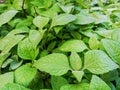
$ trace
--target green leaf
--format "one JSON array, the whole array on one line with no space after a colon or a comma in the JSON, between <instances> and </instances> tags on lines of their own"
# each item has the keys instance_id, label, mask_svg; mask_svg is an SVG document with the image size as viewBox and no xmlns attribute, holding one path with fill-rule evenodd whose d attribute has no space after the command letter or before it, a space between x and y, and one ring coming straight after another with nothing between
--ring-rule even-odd
<instances>
[{"instance_id":1,"label":"green leaf","mask_svg":"<svg viewBox=\"0 0 120 90\"><path fill-rule=\"evenodd\" d=\"M95 20L95 24L104 23L102 22L107 22L111 24L111 20L110 20L109 16L96 12L92 13L92 15L93 16Z\"/></svg>"},{"instance_id":2,"label":"green leaf","mask_svg":"<svg viewBox=\"0 0 120 90\"><path fill-rule=\"evenodd\" d=\"M61 87L60 90L89 90L89 84L87 83L82 83L80 84L68 84Z\"/></svg>"},{"instance_id":3,"label":"green leaf","mask_svg":"<svg viewBox=\"0 0 120 90\"><path fill-rule=\"evenodd\" d=\"M60 25L65 25L75 20L76 18L77 17L71 14L61 14L59 15L58 15L52 18L51 28L52 27Z\"/></svg>"},{"instance_id":4,"label":"green leaf","mask_svg":"<svg viewBox=\"0 0 120 90\"><path fill-rule=\"evenodd\" d=\"M41 71L44 71L51 74L51 75L60 76L66 73L68 73L66 72L70 69L69 64L67 57L63 54L57 53L53 53L55 54L50 54L41 58L36 62L34 64L35 67Z\"/></svg>"},{"instance_id":5,"label":"green leaf","mask_svg":"<svg viewBox=\"0 0 120 90\"><path fill-rule=\"evenodd\" d=\"M33 24L39 28L41 31L43 27L49 22L49 18L47 17L38 16L34 18L33 23Z\"/></svg>"},{"instance_id":6,"label":"green leaf","mask_svg":"<svg viewBox=\"0 0 120 90\"><path fill-rule=\"evenodd\" d=\"M103 80L98 77L94 75L93 74L91 81L89 89L90 88L89 90L111 90L111 89Z\"/></svg>"},{"instance_id":7,"label":"green leaf","mask_svg":"<svg viewBox=\"0 0 120 90\"><path fill-rule=\"evenodd\" d=\"M5 84L9 83L13 83L14 77L13 73L14 74L13 72L9 72L1 75L0 76L0 90L3 88Z\"/></svg>"},{"instance_id":8,"label":"green leaf","mask_svg":"<svg viewBox=\"0 0 120 90\"><path fill-rule=\"evenodd\" d=\"M101 78L105 81L109 81L107 82L112 81L113 81L117 79L119 77L118 72L117 70L113 70L109 72L101 75ZM114 77L113 78L113 76L114 76Z\"/></svg>"},{"instance_id":9,"label":"green leaf","mask_svg":"<svg viewBox=\"0 0 120 90\"><path fill-rule=\"evenodd\" d=\"M76 52L72 52L70 56L70 64L72 68L72 69L77 70L81 69L82 65L82 62L80 57Z\"/></svg>"},{"instance_id":10,"label":"green leaf","mask_svg":"<svg viewBox=\"0 0 120 90\"><path fill-rule=\"evenodd\" d=\"M75 76L78 81L79 82L80 82L84 74L84 72L82 71L72 71L73 75Z\"/></svg>"},{"instance_id":11,"label":"green leaf","mask_svg":"<svg viewBox=\"0 0 120 90\"><path fill-rule=\"evenodd\" d=\"M106 39L104 39L101 41L106 51L112 59L114 61L118 63L119 65L120 63L120 42Z\"/></svg>"},{"instance_id":12,"label":"green leaf","mask_svg":"<svg viewBox=\"0 0 120 90\"><path fill-rule=\"evenodd\" d=\"M18 10L22 10L23 7L24 9L28 8L28 4L27 6L28 2L28 0L23 1L25 0L14 0L13 3L13 7ZM24 6L23 4L24 2Z\"/></svg>"},{"instance_id":13,"label":"green leaf","mask_svg":"<svg viewBox=\"0 0 120 90\"><path fill-rule=\"evenodd\" d=\"M18 44L18 54L22 59L29 60L33 60L37 57L39 50L37 47L37 46L43 37L44 31L31 30L29 33L29 36L22 41Z\"/></svg>"},{"instance_id":14,"label":"green leaf","mask_svg":"<svg viewBox=\"0 0 120 90\"><path fill-rule=\"evenodd\" d=\"M15 82L19 84L27 87L31 82L34 78L37 73L37 69L36 68L32 68L31 65L32 64L28 64L24 65L15 70Z\"/></svg>"},{"instance_id":15,"label":"green leaf","mask_svg":"<svg viewBox=\"0 0 120 90\"><path fill-rule=\"evenodd\" d=\"M99 42L96 37L92 36L91 38L90 36L89 43L89 47L92 49L98 49L99 47Z\"/></svg>"},{"instance_id":16,"label":"green leaf","mask_svg":"<svg viewBox=\"0 0 120 90\"><path fill-rule=\"evenodd\" d=\"M7 53L1 52L0 55L0 69L2 66L3 62L7 59L10 54L11 53Z\"/></svg>"},{"instance_id":17,"label":"green leaf","mask_svg":"<svg viewBox=\"0 0 120 90\"><path fill-rule=\"evenodd\" d=\"M95 74L101 74L106 73L112 70L119 68L119 66L112 61L107 55L106 53L100 50L91 50L85 53L85 60L84 69L86 69Z\"/></svg>"},{"instance_id":18,"label":"green leaf","mask_svg":"<svg viewBox=\"0 0 120 90\"><path fill-rule=\"evenodd\" d=\"M87 47L82 40L69 40L67 41L66 41L61 45L59 49L62 51L69 52L81 52L86 49L87 49Z\"/></svg>"},{"instance_id":19,"label":"green leaf","mask_svg":"<svg viewBox=\"0 0 120 90\"><path fill-rule=\"evenodd\" d=\"M66 6L59 4L60 7L64 12L69 13L71 12L74 7L75 6Z\"/></svg>"},{"instance_id":20,"label":"green leaf","mask_svg":"<svg viewBox=\"0 0 120 90\"><path fill-rule=\"evenodd\" d=\"M5 85L1 90L32 90L25 87L18 84L13 83L9 83Z\"/></svg>"},{"instance_id":21,"label":"green leaf","mask_svg":"<svg viewBox=\"0 0 120 90\"><path fill-rule=\"evenodd\" d=\"M10 10L6 12L5 12L0 15L0 27L4 24L8 22L16 15L18 11L14 10Z\"/></svg>"},{"instance_id":22,"label":"green leaf","mask_svg":"<svg viewBox=\"0 0 120 90\"><path fill-rule=\"evenodd\" d=\"M11 49L12 48L22 40L25 36L24 35L20 35L21 32L18 30L12 30L12 31L8 33L5 37L0 40L0 50L4 51L5 52L9 52Z\"/></svg>"},{"instance_id":23,"label":"green leaf","mask_svg":"<svg viewBox=\"0 0 120 90\"><path fill-rule=\"evenodd\" d=\"M60 90L60 87L69 83L67 81L65 78L58 76L52 76L51 79L52 89L55 90Z\"/></svg>"},{"instance_id":24,"label":"green leaf","mask_svg":"<svg viewBox=\"0 0 120 90\"><path fill-rule=\"evenodd\" d=\"M97 30L99 31L95 31L96 33L106 38L111 38L111 37L113 30L107 30L103 28L99 29Z\"/></svg>"},{"instance_id":25,"label":"green leaf","mask_svg":"<svg viewBox=\"0 0 120 90\"><path fill-rule=\"evenodd\" d=\"M95 22L95 20L92 16L81 13L80 13L76 15L77 18L74 23L77 24L83 25L88 24Z\"/></svg>"},{"instance_id":26,"label":"green leaf","mask_svg":"<svg viewBox=\"0 0 120 90\"><path fill-rule=\"evenodd\" d=\"M111 37L114 41L115 40L120 42L120 30L119 29L114 31L113 32Z\"/></svg>"}]
</instances>

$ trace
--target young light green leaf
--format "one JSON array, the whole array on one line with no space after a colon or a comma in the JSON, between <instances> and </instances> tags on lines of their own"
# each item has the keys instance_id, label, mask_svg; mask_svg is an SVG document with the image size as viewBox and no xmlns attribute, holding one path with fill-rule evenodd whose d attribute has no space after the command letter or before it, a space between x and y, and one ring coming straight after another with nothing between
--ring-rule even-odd
<instances>
[{"instance_id":1,"label":"young light green leaf","mask_svg":"<svg viewBox=\"0 0 120 90\"><path fill-rule=\"evenodd\" d=\"M101 41L106 51L112 59L113 60L119 64L120 64L120 42L106 39L102 39L102 41Z\"/></svg>"},{"instance_id":2,"label":"young light green leaf","mask_svg":"<svg viewBox=\"0 0 120 90\"><path fill-rule=\"evenodd\" d=\"M112 70L119 68L119 66L115 63L108 57L106 53L100 50L91 50L87 52L86 52L85 56L85 60L84 69L86 69L95 74L101 74L106 73Z\"/></svg>"},{"instance_id":3,"label":"young light green leaf","mask_svg":"<svg viewBox=\"0 0 120 90\"><path fill-rule=\"evenodd\" d=\"M120 42L120 30L119 29L114 31L113 30L111 37L113 40L118 41Z\"/></svg>"},{"instance_id":4,"label":"young light green leaf","mask_svg":"<svg viewBox=\"0 0 120 90\"><path fill-rule=\"evenodd\" d=\"M21 85L13 83L9 83L5 85L1 90L32 90L30 89L29 89Z\"/></svg>"},{"instance_id":5,"label":"young light green leaf","mask_svg":"<svg viewBox=\"0 0 120 90\"><path fill-rule=\"evenodd\" d=\"M94 75L93 74L90 85L89 90L111 90L111 89L103 80L98 77Z\"/></svg>"},{"instance_id":6,"label":"young light green leaf","mask_svg":"<svg viewBox=\"0 0 120 90\"><path fill-rule=\"evenodd\" d=\"M82 71L72 71L72 73L78 81L79 82L80 82L84 74L84 72Z\"/></svg>"},{"instance_id":7,"label":"young light green leaf","mask_svg":"<svg viewBox=\"0 0 120 90\"><path fill-rule=\"evenodd\" d=\"M58 76L52 76L51 79L52 89L55 90L60 90L60 87L69 83L67 81L65 78Z\"/></svg>"},{"instance_id":8,"label":"young light green leaf","mask_svg":"<svg viewBox=\"0 0 120 90\"><path fill-rule=\"evenodd\" d=\"M59 15L58 15L52 18L51 28L52 27L60 25L65 25L75 20L76 18L77 17L71 14L61 14Z\"/></svg>"},{"instance_id":9,"label":"young light green leaf","mask_svg":"<svg viewBox=\"0 0 120 90\"><path fill-rule=\"evenodd\" d=\"M44 31L31 30L29 33L29 36L22 41L18 44L18 54L22 59L29 60L33 60L37 57L39 50L37 47L38 43L40 42L43 37Z\"/></svg>"},{"instance_id":10,"label":"young light green leaf","mask_svg":"<svg viewBox=\"0 0 120 90\"><path fill-rule=\"evenodd\" d=\"M70 11L75 7L73 6L66 6L59 4L59 6L64 12L68 13L72 12Z\"/></svg>"},{"instance_id":11,"label":"young light green leaf","mask_svg":"<svg viewBox=\"0 0 120 90\"><path fill-rule=\"evenodd\" d=\"M69 64L67 57L63 54L57 53L53 53L55 54L50 54L41 58L36 62L34 64L35 67L41 71L44 71L51 74L51 75L60 76L66 73L68 73L66 72L70 69Z\"/></svg>"},{"instance_id":12,"label":"young light green leaf","mask_svg":"<svg viewBox=\"0 0 120 90\"><path fill-rule=\"evenodd\" d=\"M81 52L86 49L87 49L87 47L82 40L69 40L65 42L60 46L59 50L60 49L61 51L70 52Z\"/></svg>"},{"instance_id":13,"label":"young light green leaf","mask_svg":"<svg viewBox=\"0 0 120 90\"><path fill-rule=\"evenodd\" d=\"M14 77L13 72L10 72L0 75L0 90L4 87L5 84L9 83L13 83Z\"/></svg>"},{"instance_id":14,"label":"young light green leaf","mask_svg":"<svg viewBox=\"0 0 120 90\"><path fill-rule=\"evenodd\" d=\"M29 38L27 38L25 39L18 44L18 53L19 57L20 57L25 60L33 60L37 57L39 50L39 49L32 45L32 42L30 42Z\"/></svg>"},{"instance_id":15,"label":"young light green leaf","mask_svg":"<svg viewBox=\"0 0 120 90\"><path fill-rule=\"evenodd\" d=\"M89 24L95 22L95 20L92 16L83 14L84 13L80 13L76 15L77 19L73 22L76 24L85 25L85 24Z\"/></svg>"},{"instance_id":16,"label":"young light green leaf","mask_svg":"<svg viewBox=\"0 0 120 90\"><path fill-rule=\"evenodd\" d=\"M92 49L98 49L99 47L99 42L96 37L92 36L91 38L90 36L89 43L89 47Z\"/></svg>"},{"instance_id":17,"label":"young light green leaf","mask_svg":"<svg viewBox=\"0 0 120 90\"><path fill-rule=\"evenodd\" d=\"M28 65L24 65L15 70L15 82L19 84L27 87L34 78L37 73L37 69L36 68L32 68L30 64L26 64Z\"/></svg>"},{"instance_id":18,"label":"young light green leaf","mask_svg":"<svg viewBox=\"0 0 120 90\"><path fill-rule=\"evenodd\" d=\"M6 12L5 12L0 15L0 26L1 26L6 23L10 21L17 13L19 11L14 10L10 10Z\"/></svg>"},{"instance_id":19,"label":"young light green leaf","mask_svg":"<svg viewBox=\"0 0 120 90\"><path fill-rule=\"evenodd\" d=\"M60 90L89 90L89 84L87 83L82 83L80 84L68 84L61 87Z\"/></svg>"},{"instance_id":20,"label":"young light green leaf","mask_svg":"<svg viewBox=\"0 0 120 90\"><path fill-rule=\"evenodd\" d=\"M77 70L79 70L82 66L82 62L80 56L75 52L71 52L70 59L70 64L72 68L72 69Z\"/></svg>"},{"instance_id":21,"label":"young light green leaf","mask_svg":"<svg viewBox=\"0 0 120 90\"><path fill-rule=\"evenodd\" d=\"M41 31L43 27L49 22L49 18L47 17L38 16L34 18L33 23L33 24L39 28Z\"/></svg>"}]
</instances>

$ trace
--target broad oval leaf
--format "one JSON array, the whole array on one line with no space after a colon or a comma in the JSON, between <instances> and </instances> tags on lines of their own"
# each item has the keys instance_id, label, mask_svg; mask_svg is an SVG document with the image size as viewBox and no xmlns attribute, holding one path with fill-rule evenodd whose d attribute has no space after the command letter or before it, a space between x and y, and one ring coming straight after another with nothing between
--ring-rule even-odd
<instances>
[{"instance_id":1,"label":"broad oval leaf","mask_svg":"<svg viewBox=\"0 0 120 90\"><path fill-rule=\"evenodd\" d=\"M0 26L1 26L6 23L10 21L17 13L19 11L14 10L10 10L6 12L5 12L0 15Z\"/></svg>"},{"instance_id":2,"label":"broad oval leaf","mask_svg":"<svg viewBox=\"0 0 120 90\"><path fill-rule=\"evenodd\" d=\"M100 50L91 50L85 53L85 60L84 69L86 69L95 74L101 74L106 73L112 70L119 68L119 66L115 63L108 57L106 53Z\"/></svg>"},{"instance_id":3,"label":"broad oval leaf","mask_svg":"<svg viewBox=\"0 0 120 90\"><path fill-rule=\"evenodd\" d=\"M43 27L49 22L49 18L47 17L38 16L34 18L33 23L33 24L39 28L41 31Z\"/></svg>"},{"instance_id":4,"label":"broad oval leaf","mask_svg":"<svg viewBox=\"0 0 120 90\"><path fill-rule=\"evenodd\" d=\"M2 88L8 83L13 83L14 79L14 73L13 72L10 72L0 75L0 89L1 90L1 88Z\"/></svg>"},{"instance_id":5,"label":"broad oval leaf","mask_svg":"<svg viewBox=\"0 0 120 90\"><path fill-rule=\"evenodd\" d=\"M9 83L5 85L1 90L32 90L30 89L29 89L21 85L14 83Z\"/></svg>"},{"instance_id":6,"label":"broad oval leaf","mask_svg":"<svg viewBox=\"0 0 120 90\"><path fill-rule=\"evenodd\" d=\"M113 60L119 64L120 64L120 42L106 39L102 39L102 41L101 41L106 51L112 59Z\"/></svg>"},{"instance_id":7,"label":"broad oval leaf","mask_svg":"<svg viewBox=\"0 0 120 90\"><path fill-rule=\"evenodd\" d=\"M93 14L92 12L92 16L95 20L95 24L97 24L105 22L109 22L111 25L111 21L109 16L102 14L98 12L94 12Z\"/></svg>"},{"instance_id":8,"label":"broad oval leaf","mask_svg":"<svg viewBox=\"0 0 120 90\"><path fill-rule=\"evenodd\" d=\"M80 84L68 84L61 87L60 90L89 90L89 84L87 83L82 83Z\"/></svg>"},{"instance_id":9,"label":"broad oval leaf","mask_svg":"<svg viewBox=\"0 0 120 90\"><path fill-rule=\"evenodd\" d=\"M15 82L19 84L27 87L31 82L34 78L37 73L37 69L30 66L32 65L28 64L25 64L27 65L24 65L15 70Z\"/></svg>"},{"instance_id":10,"label":"broad oval leaf","mask_svg":"<svg viewBox=\"0 0 120 90\"><path fill-rule=\"evenodd\" d=\"M94 75L93 75L91 80L89 90L111 90L111 89L103 80L98 77Z\"/></svg>"},{"instance_id":11,"label":"broad oval leaf","mask_svg":"<svg viewBox=\"0 0 120 90\"><path fill-rule=\"evenodd\" d=\"M61 51L70 52L81 52L86 49L87 49L87 47L82 40L69 40L65 42L60 46L59 50L60 49Z\"/></svg>"},{"instance_id":12,"label":"broad oval leaf","mask_svg":"<svg viewBox=\"0 0 120 90\"><path fill-rule=\"evenodd\" d=\"M70 64L72 68L72 69L77 70L79 70L82 66L82 62L80 57L76 52L72 52L70 56Z\"/></svg>"},{"instance_id":13,"label":"broad oval leaf","mask_svg":"<svg viewBox=\"0 0 120 90\"><path fill-rule=\"evenodd\" d=\"M66 73L67 73L68 70L70 70L69 63L67 58L64 54L56 53L52 53L54 54L50 54L41 58L37 61L34 63L34 66L41 71L44 71L51 74L51 75L60 76Z\"/></svg>"},{"instance_id":14,"label":"broad oval leaf","mask_svg":"<svg viewBox=\"0 0 120 90\"><path fill-rule=\"evenodd\" d=\"M65 25L75 20L76 18L77 17L71 14L61 14L59 15L58 15L52 18L51 28L52 27L60 25Z\"/></svg>"},{"instance_id":15,"label":"broad oval leaf","mask_svg":"<svg viewBox=\"0 0 120 90\"><path fill-rule=\"evenodd\" d=\"M84 13L81 13L76 15L77 18L74 23L77 24L83 25L88 24L95 22L95 20L92 16L83 14Z\"/></svg>"}]
</instances>

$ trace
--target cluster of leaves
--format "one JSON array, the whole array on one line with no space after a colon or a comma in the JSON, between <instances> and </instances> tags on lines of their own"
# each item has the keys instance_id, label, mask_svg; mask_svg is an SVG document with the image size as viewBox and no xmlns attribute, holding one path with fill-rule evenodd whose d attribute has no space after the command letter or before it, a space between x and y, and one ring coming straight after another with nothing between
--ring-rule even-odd
<instances>
[{"instance_id":1,"label":"cluster of leaves","mask_svg":"<svg viewBox=\"0 0 120 90\"><path fill-rule=\"evenodd\" d=\"M120 75L119 71L120 57L120 4L118 0L6 0L5 3L0 4L0 66L0 90L120 90Z\"/></svg>"}]
</instances>

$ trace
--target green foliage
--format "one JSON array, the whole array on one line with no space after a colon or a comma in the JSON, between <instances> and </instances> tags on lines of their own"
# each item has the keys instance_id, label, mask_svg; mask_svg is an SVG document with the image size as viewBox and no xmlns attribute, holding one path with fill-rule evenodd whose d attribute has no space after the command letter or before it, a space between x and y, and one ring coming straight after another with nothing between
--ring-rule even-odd
<instances>
[{"instance_id":1,"label":"green foliage","mask_svg":"<svg viewBox=\"0 0 120 90\"><path fill-rule=\"evenodd\" d=\"M120 70L119 66L120 62L120 0L6 0L6 2L0 4L0 90L120 90Z\"/></svg>"}]
</instances>

